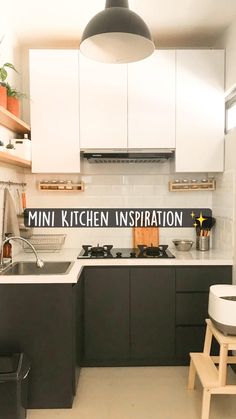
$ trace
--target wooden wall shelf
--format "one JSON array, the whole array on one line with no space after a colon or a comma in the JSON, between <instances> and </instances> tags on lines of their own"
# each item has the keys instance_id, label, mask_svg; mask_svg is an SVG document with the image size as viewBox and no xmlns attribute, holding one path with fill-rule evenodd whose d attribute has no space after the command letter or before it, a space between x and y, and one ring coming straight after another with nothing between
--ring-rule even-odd
<instances>
[{"instance_id":1,"label":"wooden wall shelf","mask_svg":"<svg viewBox=\"0 0 236 419\"><path fill-rule=\"evenodd\" d=\"M170 181L169 184L169 191L172 192L180 192L197 191L201 190L202 191L212 191L216 189L216 181L214 180L210 180L206 182L197 181L199 182L180 182Z\"/></svg>"},{"instance_id":2,"label":"wooden wall shelf","mask_svg":"<svg viewBox=\"0 0 236 419\"><path fill-rule=\"evenodd\" d=\"M30 131L30 126L20 119L18 118L6 109L1 106L0 107L0 125L1 125L9 129L14 132L22 134L31 132Z\"/></svg>"},{"instance_id":3,"label":"wooden wall shelf","mask_svg":"<svg viewBox=\"0 0 236 419\"><path fill-rule=\"evenodd\" d=\"M16 156L10 154L5 152L0 152L0 162L17 166L24 168L31 168L31 161L25 160Z\"/></svg>"},{"instance_id":4,"label":"wooden wall shelf","mask_svg":"<svg viewBox=\"0 0 236 419\"><path fill-rule=\"evenodd\" d=\"M84 184L83 182L77 183L71 183L73 182L68 183L64 182L65 183L59 182L51 182L53 183L47 182L48 183L43 182L39 182L38 186L40 191L59 192L80 192L84 191Z\"/></svg>"}]
</instances>

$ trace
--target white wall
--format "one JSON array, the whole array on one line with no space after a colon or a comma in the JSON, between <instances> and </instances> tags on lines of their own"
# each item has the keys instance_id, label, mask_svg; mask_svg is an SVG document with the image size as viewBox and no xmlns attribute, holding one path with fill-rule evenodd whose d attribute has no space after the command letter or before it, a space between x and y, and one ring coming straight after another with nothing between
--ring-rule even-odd
<instances>
[{"instance_id":1,"label":"white wall","mask_svg":"<svg viewBox=\"0 0 236 419\"><path fill-rule=\"evenodd\" d=\"M226 90L230 89L232 86L236 84L236 17L235 19L220 38L218 40L216 47L221 48L225 48L226 52L226 71L225 86Z\"/></svg>"},{"instance_id":2,"label":"white wall","mask_svg":"<svg viewBox=\"0 0 236 419\"><path fill-rule=\"evenodd\" d=\"M14 87L15 87L21 91L23 76L21 70L21 65L20 48L16 37L12 31L6 30L1 25L1 20L0 22L0 39L2 39L2 42L0 46L0 65L2 65L6 62L9 62L13 64L18 72L17 73L11 69L7 69L8 75L7 81Z\"/></svg>"},{"instance_id":3,"label":"white wall","mask_svg":"<svg viewBox=\"0 0 236 419\"><path fill-rule=\"evenodd\" d=\"M232 151L236 152L234 142L229 139L231 138L226 138L225 149L225 170L223 174L218 174L217 179L217 186L212 195L212 206L213 214L216 219L216 224L213 231L213 246L216 248L227 250L233 254L234 245L235 239L233 234L235 222L235 217L234 213L235 209L235 163L232 162Z\"/></svg>"},{"instance_id":4,"label":"white wall","mask_svg":"<svg viewBox=\"0 0 236 419\"><path fill-rule=\"evenodd\" d=\"M5 21L0 22L0 40L4 35L4 38L0 47L0 66L6 62L11 62L20 72L20 53L19 46L17 40L12 31L9 31L9 27L7 26ZM1 163L0 164L0 180L3 181L24 182L24 171L23 169ZM13 71L9 70L9 82L14 86L21 90L22 75L21 76ZM15 138L15 134L9 130L1 126L0 127L0 139L4 142L5 146L11 138ZM0 185L0 238L2 233L2 225L3 203L3 190L5 186ZM18 206L17 191L17 187L13 186L10 189L11 192L16 204L16 209Z\"/></svg>"},{"instance_id":5,"label":"white wall","mask_svg":"<svg viewBox=\"0 0 236 419\"><path fill-rule=\"evenodd\" d=\"M225 171L218 179L218 188L213 194L213 212L219 216L219 222L222 227L217 230L216 239L219 246L225 244L231 249L234 256L234 260L236 260L236 215L236 165L235 157L236 153L236 129L232 129L225 137ZM226 91L232 88L236 83L236 18L232 23L218 40L216 47L225 48L226 52L226 65L225 88ZM236 283L236 264L234 264L234 283Z\"/></svg>"}]
</instances>

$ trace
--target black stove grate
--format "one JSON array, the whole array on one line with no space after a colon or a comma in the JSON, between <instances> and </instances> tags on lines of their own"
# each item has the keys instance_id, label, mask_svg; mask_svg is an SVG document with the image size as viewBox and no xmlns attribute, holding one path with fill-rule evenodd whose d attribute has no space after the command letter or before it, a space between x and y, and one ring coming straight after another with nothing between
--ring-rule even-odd
<instances>
[{"instance_id":1,"label":"black stove grate","mask_svg":"<svg viewBox=\"0 0 236 419\"><path fill-rule=\"evenodd\" d=\"M97 246L87 245L83 245L80 253L78 256L79 259L90 258L96 259L121 258L129 259L130 258L144 258L142 259L150 258L167 259L176 257L169 250L167 245L161 245L156 247L150 246L150 247L143 245L139 245L138 248L115 248L111 245L106 245L102 246L98 245Z\"/></svg>"}]
</instances>

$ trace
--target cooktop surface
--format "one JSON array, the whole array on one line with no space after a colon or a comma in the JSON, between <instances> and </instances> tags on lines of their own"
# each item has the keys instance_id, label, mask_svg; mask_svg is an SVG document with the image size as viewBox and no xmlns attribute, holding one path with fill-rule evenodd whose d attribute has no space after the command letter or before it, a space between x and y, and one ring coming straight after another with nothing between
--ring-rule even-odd
<instances>
[{"instance_id":1,"label":"cooktop surface","mask_svg":"<svg viewBox=\"0 0 236 419\"><path fill-rule=\"evenodd\" d=\"M160 245L156 247L152 246L139 245L138 248L115 248L111 245L107 245L101 246L99 245L95 246L87 245L83 245L81 251L78 256L78 259L83 259L87 258L88 259L92 258L96 259L98 258L100 259L123 258L127 259L132 258L156 258L160 259L175 258L175 256L169 250L167 245Z\"/></svg>"}]
</instances>

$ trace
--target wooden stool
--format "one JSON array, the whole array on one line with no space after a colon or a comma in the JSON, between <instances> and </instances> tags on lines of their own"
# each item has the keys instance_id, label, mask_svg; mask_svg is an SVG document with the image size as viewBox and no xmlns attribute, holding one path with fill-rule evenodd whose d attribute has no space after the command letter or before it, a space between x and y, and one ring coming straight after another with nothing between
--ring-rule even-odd
<instances>
[{"instance_id":1,"label":"wooden stool","mask_svg":"<svg viewBox=\"0 0 236 419\"><path fill-rule=\"evenodd\" d=\"M188 389L194 389L195 379L197 372L203 387L203 395L201 419L209 419L211 394L236 394L236 385L227 385L226 381L227 379L227 364L236 364L236 356L228 356L228 350L236 350L236 336L226 336L216 329L212 322L208 319L206 320L207 326L203 353L190 353L191 360L190 365L188 383ZM218 342L220 346L219 356L210 356L211 345L213 335ZM218 369L215 364L219 364Z\"/></svg>"}]
</instances>

